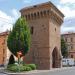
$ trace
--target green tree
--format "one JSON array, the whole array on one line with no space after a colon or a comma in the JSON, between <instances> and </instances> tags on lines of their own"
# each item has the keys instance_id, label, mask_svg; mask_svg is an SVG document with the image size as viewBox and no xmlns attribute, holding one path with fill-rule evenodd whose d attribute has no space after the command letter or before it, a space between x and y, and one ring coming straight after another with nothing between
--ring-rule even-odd
<instances>
[{"instance_id":1,"label":"green tree","mask_svg":"<svg viewBox=\"0 0 75 75\"><path fill-rule=\"evenodd\" d=\"M7 44L10 51L16 56L17 56L17 52L21 51L20 52L23 54L20 56L23 56L27 53L30 48L30 38L31 40L30 34L30 30L28 24L24 18L20 17L16 22L13 27L13 28L8 37Z\"/></svg>"},{"instance_id":2,"label":"green tree","mask_svg":"<svg viewBox=\"0 0 75 75\"><path fill-rule=\"evenodd\" d=\"M65 57L63 58L68 57L68 52L67 45L63 38L61 38L61 50L62 56Z\"/></svg>"}]
</instances>

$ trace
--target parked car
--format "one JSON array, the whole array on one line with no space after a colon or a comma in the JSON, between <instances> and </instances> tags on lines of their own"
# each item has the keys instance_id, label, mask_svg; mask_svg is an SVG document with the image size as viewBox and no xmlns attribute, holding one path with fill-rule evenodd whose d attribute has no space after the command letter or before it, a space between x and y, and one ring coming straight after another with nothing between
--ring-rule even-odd
<instances>
[{"instance_id":1,"label":"parked car","mask_svg":"<svg viewBox=\"0 0 75 75\"><path fill-rule=\"evenodd\" d=\"M74 66L75 64L75 60L72 58L63 58L62 61L62 65L65 66Z\"/></svg>"},{"instance_id":2,"label":"parked car","mask_svg":"<svg viewBox=\"0 0 75 75\"><path fill-rule=\"evenodd\" d=\"M4 64L0 64L0 67L4 67Z\"/></svg>"}]
</instances>

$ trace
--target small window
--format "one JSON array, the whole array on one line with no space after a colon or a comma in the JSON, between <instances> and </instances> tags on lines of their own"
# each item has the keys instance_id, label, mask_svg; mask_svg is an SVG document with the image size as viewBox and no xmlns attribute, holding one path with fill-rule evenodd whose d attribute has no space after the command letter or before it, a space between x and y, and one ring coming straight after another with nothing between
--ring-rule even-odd
<instances>
[{"instance_id":1,"label":"small window","mask_svg":"<svg viewBox=\"0 0 75 75\"><path fill-rule=\"evenodd\" d=\"M71 58L73 58L73 55L71 55Z\"/></svg>"},{"instance_id":2,"label":"small window","mask_svg":"<svg viewBox=\"0 0 75 75\"><path fill-rule=\"evenodd\" d=\"M34 29L35 28L31 27L31 34L33 34Z\"/></svg>"},{"instance_id":3,"label":"small window","mask_svg":"<svg viewBox=\"0 0 75 75\"><path fill-rule=\"evenodd\" d=\"M67 38L65 38L66 43L67 42Z\"/></svg>"},{"instance_id":4,"label":"small window","mask_svg":"<svg viewBox=\"0 0 75 75\"><path fill-rule=\"evenodd\" d=\"M73 38L71 38L71 42L73 42Z\"/></svg>"},{"instance_id":5,"label":"small window","mask_svg":"<svg viewBox=\"0 0 75 75\"><path fill-rule=\"evenodd\" d=\"M71 45L71 49L73 49L73 45Z\"/></svg>"},{"instance_id":6,"label":"small window","mask_svg":"<svg viewBox=\"0 0 75 75\"><path fill-rule=\"evenodd\" d=\"M55 27L55 31L56 33L56 29Z\"/></svg>"}]
</instances>

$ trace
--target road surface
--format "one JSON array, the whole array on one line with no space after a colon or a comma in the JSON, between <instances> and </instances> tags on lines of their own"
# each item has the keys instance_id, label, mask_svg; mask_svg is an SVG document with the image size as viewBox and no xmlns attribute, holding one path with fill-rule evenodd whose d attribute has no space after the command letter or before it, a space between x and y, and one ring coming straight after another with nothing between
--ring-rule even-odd
<instances>
[{"instance_id":1,"label":"road surface","mask_svg":"<svg viewBox=\"0 0 75 75\"><path fill-rule=\"evenodd\" d=\"M53 71L54 70L45 72L34 73L30 75L75 75L75 67L72 68L64 69L55 70Z\"/></svg>"},{"instance_id":2,"label":"road surface","mask_svg":"<svg viewBox=\"0 0 75 75\"><path fill-rule=\"evenodd\" d=\"M22 74L23 75L75 75L75 67L70 67L72 68L65 68L52 70L40 70L33 73L33 72ZM0 73L0 75L6 75L8 74L4 74Z\"/></svg>"},{"instance_id":3,"label":"road surface","mask_svg":"<svg viewBox=\"0 0 75 75\"><path fill-rule=\"evenodd\" d=\"M7 74L0 73L0 75L5 75Z\"/></svg>"}]
</instances>

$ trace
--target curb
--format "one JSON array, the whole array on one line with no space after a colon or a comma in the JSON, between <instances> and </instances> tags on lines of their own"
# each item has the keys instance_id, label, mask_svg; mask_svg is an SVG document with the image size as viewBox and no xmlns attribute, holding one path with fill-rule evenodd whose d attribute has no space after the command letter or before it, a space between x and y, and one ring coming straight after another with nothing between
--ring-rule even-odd
<instances>
[{"instance_id":1,"label":"curb","mask_svg":"<svg viewBox=\"0 0 75 75\"><path fill-rule=\"evenodd\" d=\"M27 72L23 72L19 73L18 71L18 73L14 73L4 72L2 73L9 75L26 75L30 74L28 75L32 74L41 73L52 72L65 70L74 68L75 70L75 67L65 67L63 68L57 68L49 70L36 70Z\"/></svg>"}]
</instances>

